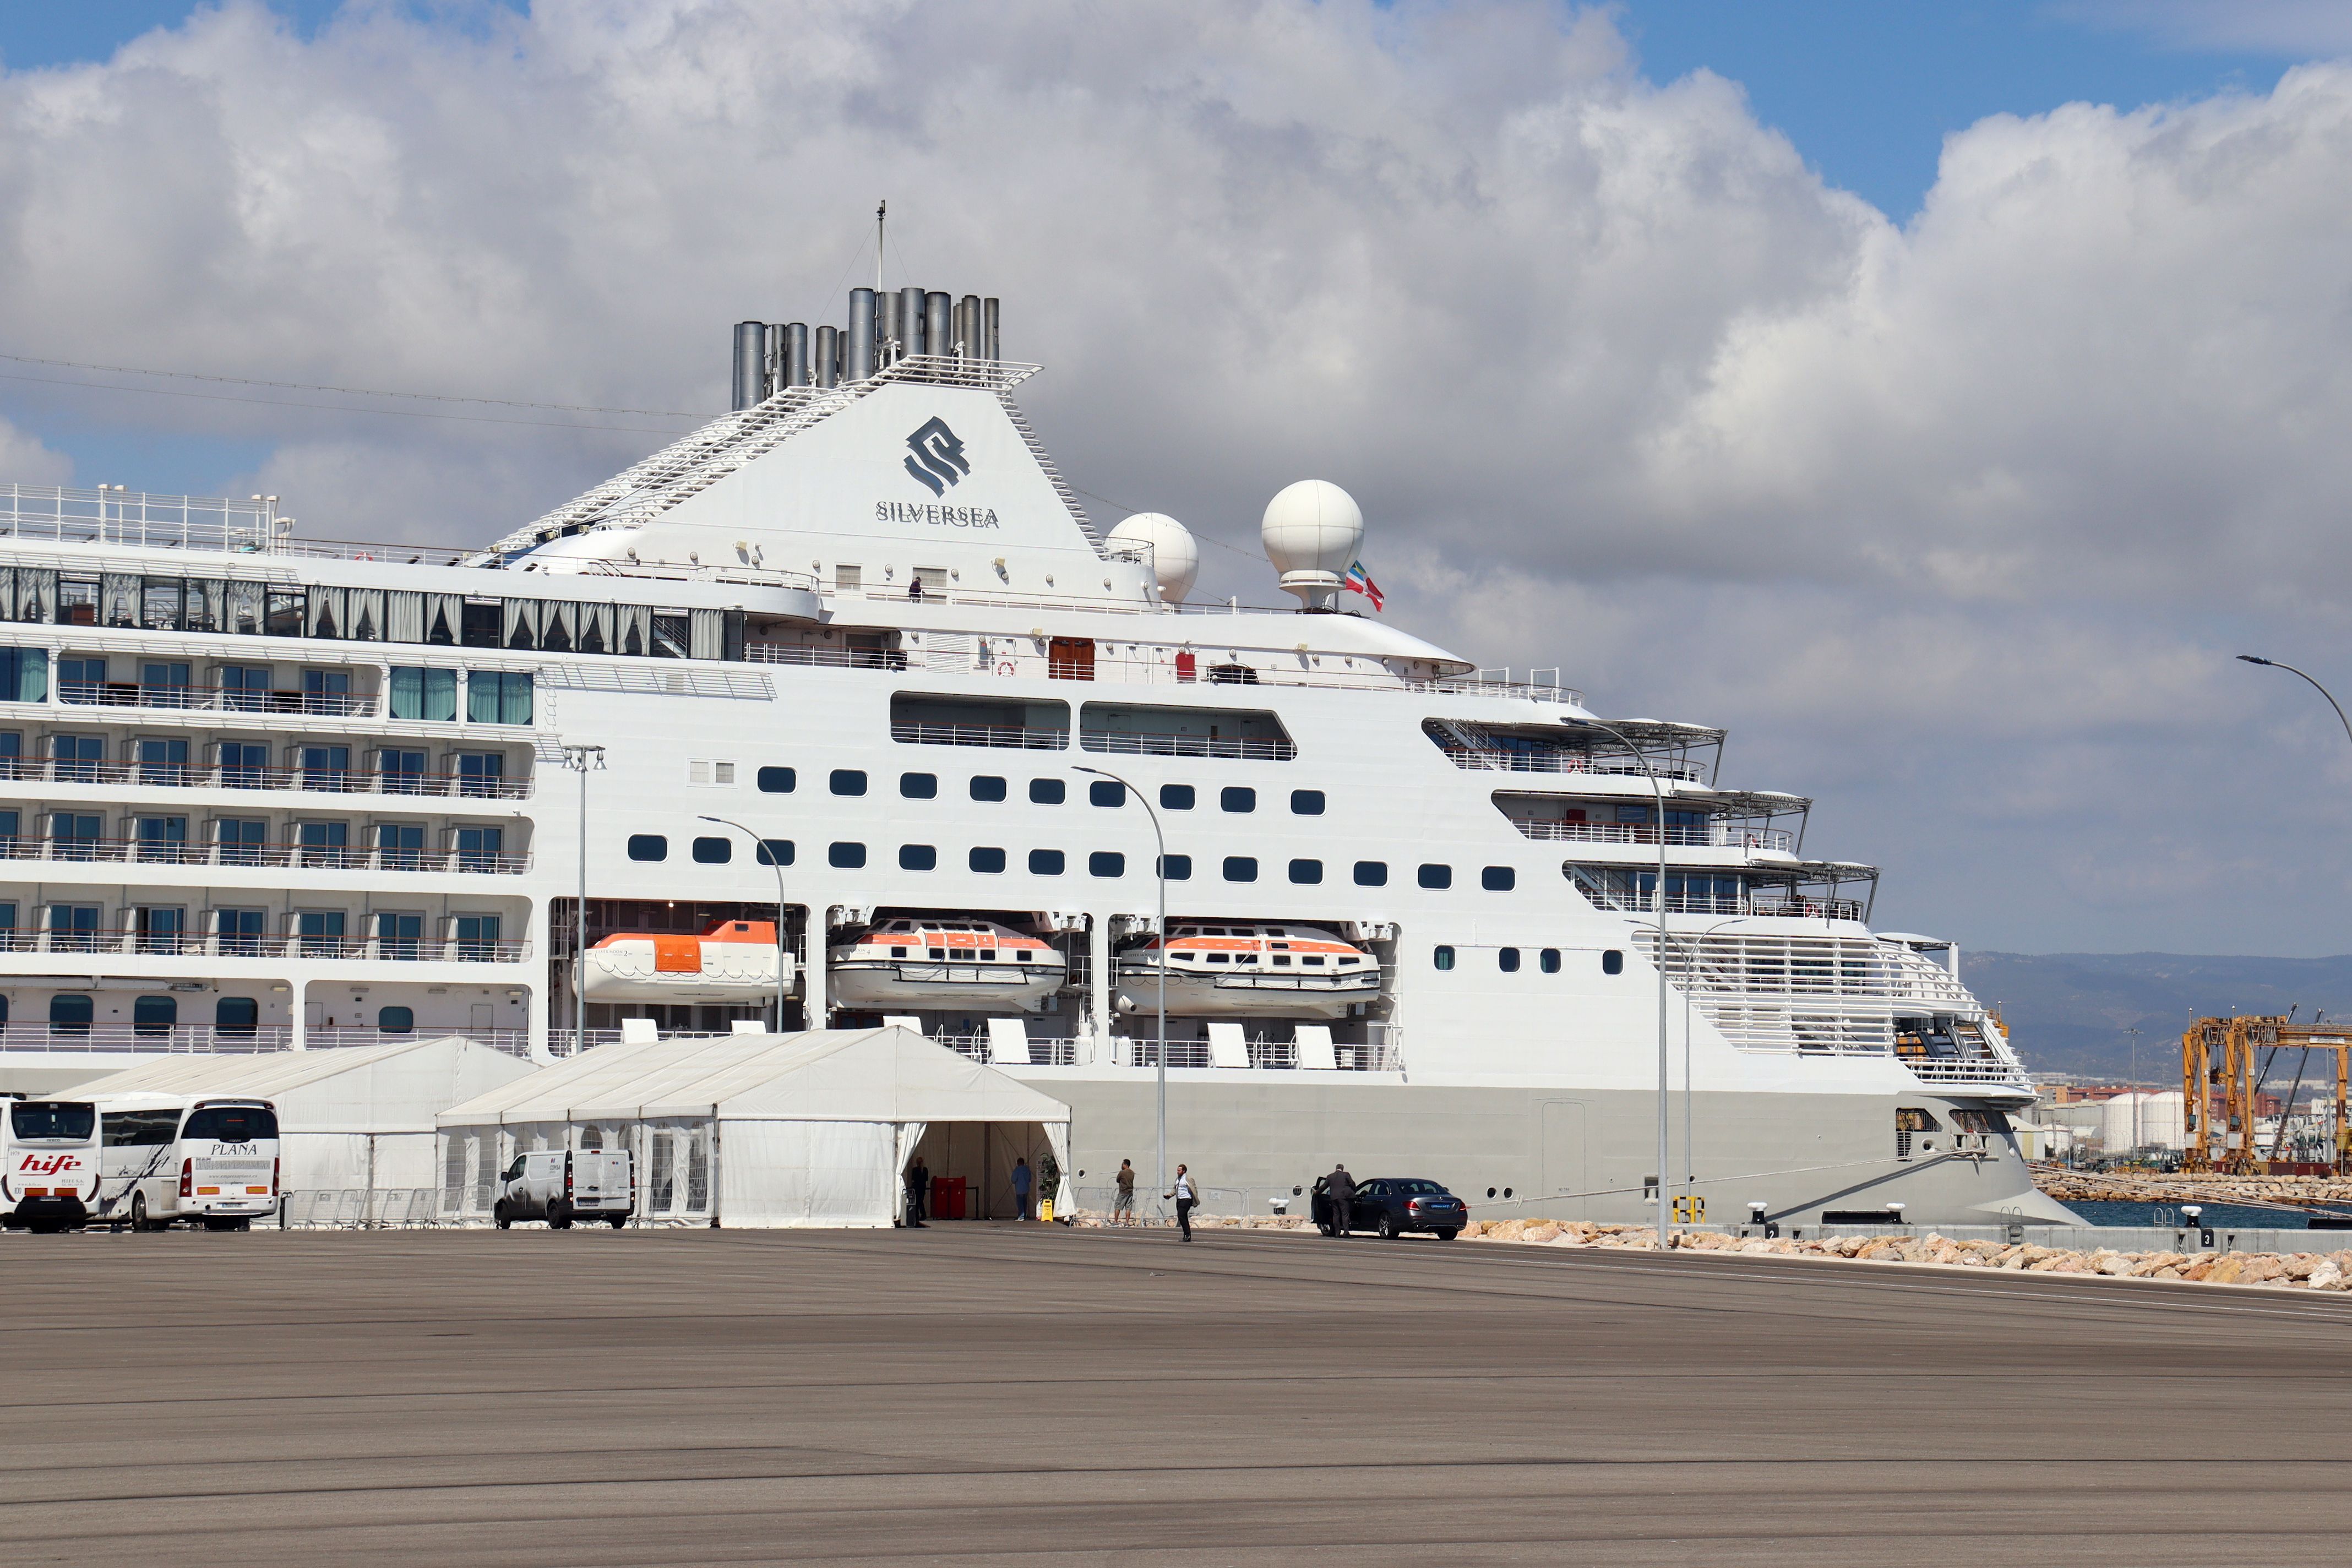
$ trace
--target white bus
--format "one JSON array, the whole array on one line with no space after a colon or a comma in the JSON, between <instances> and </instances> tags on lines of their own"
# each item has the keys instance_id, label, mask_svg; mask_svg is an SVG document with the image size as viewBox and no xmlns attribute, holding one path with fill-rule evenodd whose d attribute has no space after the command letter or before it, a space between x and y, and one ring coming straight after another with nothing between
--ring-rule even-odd
<instances>
[{"instance_id":1,"label":"white bus","mask_svg":"<svg viewBox=\"0 0 2352 1568\"><path fill-rule=\"evenodd\" d=\"M9 1097L0 1101L0 1226L51 1234L85 1225L98 1208L101 1163L96 1108L89 1101Z\"/></svg>"},{"instance_id":2,"label":"white bus","mask_svg":"<svg viewBox=\"0 0 2352 1568\"><path fill-rule=\"evenodd\" d=\"M276 1109L268 1100L237 1098L189 1098L160 1094L100 1097L97 1101L101 1123L104 1212L135 1230L163 1230L177 1220L200 1221L210 1230L241 1230L276 1211L280 1199L280 1152Z\"/></svg>"}]
</instances>

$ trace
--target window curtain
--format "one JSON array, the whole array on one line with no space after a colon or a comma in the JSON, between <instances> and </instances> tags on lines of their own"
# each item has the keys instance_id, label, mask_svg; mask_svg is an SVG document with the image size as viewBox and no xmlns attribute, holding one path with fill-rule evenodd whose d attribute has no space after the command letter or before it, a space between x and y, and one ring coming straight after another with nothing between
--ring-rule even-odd
<instances>
[{"instance_id":1,"label":"window curtain","mask_svg":"<svg viewBox=\"0 0 2352 1568\"><path fill-rule=\"evenodd\" d=\"M648 606L631 605L613 605L616 616L618 634L611 651L628 657L644 657L650 653L650 632L651 612Z\"/></svg>"},{"instance_id":2,"label":"window curtain","mask_svg":"<svg viewBox=\"0 0 2352 1568\"><path fill-rule=\"evenodd\" d=\"M342 588L314 585L309 590L307 636L316 638L341 639L345 637L347 591Z\"/></svg>"},{"instance_id":3,"label":"window curtain","mask_svg":"<svg viewBox=\"0 0 2352 1568\"><path fill-rule=\"evenodd\" d=\"M131 574L105 573L101 574L100 624L114 627L138 627L141 596L141 578Z\"/></svg>"},{"instance_id":4,"label":"window curtain","mask_svg":"<svg viewBox=\"0 0 2352 1568\"><path fill-rule=\"evenodd\" d=\"M502 646L511 649L532 649L538 646L541 614L540 602L530 599L508 598L501 601L502 608L501 635Z\"/></svg>"},{"instance_id":5,"label":"window curtain","mask_svg":"<svg viewBox=\"0 0 2352 1568\"><path fill-rule=\"evenodd\" d=\"M578 616L576 644L581 652L609 654L617 651L615 605L606 604L582 604L576 606Z\"/></svg>"},{"instance_id":6,"label":"window curtain","mask_svg":"<svg viewBox=\"0 0 2352 1568\"><path fill-rule=\"evenodd\" d=\"M226 585L226 616L223 630L236 635L259 635L263 618L263 585L257 583L232 580Z\"/></svg>"},{"instance_id":7,"label":"window curtain","mask_svg":"<svg viewBox=\"0 0 2352 1568\"><path fill-rule=\"evenodd\" d=\"M419 592L392 590L385 593L384 640L393 642L421 645L425 640L425 595Z\"/></svg>"},{"instance_id":8,"label":"window curtain","mask_svg":"<svg viewBox=\"0 0 2352 1568\"><path fill-rule=\"evenodd\" d=\"M478 723L527 724L532 722L532 679L528 673L474 670L467 674L467 722Z\"/></svg>"},{"instance_id":9,"label":"window curtain","mask_svg":"<svg viewBox=\"0 0 2352 1568\"><path fill-rule=\"evenodd\" d=\"M0 621L12 621L17 618L16 611L16 568L0 566Z\"/></svg>"},{"instance_id":10,"label":"window curtain","mask_svg":"<svg viewBox=\"0 0 2352 1568\"><path fill-rule=\"evenodd\" d=\"M569 602L549 601L541 605L541 619L539 647L547 651L571 651L575 645L574 628L576 605Z\"/></svg>"},{"instance_id":11,"label":"window curtain","mask_svg":"<svg viewBox=\"0 0 2352 1568\"><path fill-rule=\"evenodd\" d=\"M57 574L53 570L20 567L16 570L16 619L30 623L46 622L51 618L55 605Z\"/></svg>"},{"instance_id":12,"label":"window curtain","mask_svg":"<svg viewBox=\"0 0 2352 1568\"><path fill-rule=\"evenodd\" d=\"M723 631L722 612L715 609L695 609L690 612L690 658L697 659L718 660L723 657Z\"/></svg>"},{"instance_id":13,"label":"window curtain","mask_svg":"<svg viewBox=\"0 0 2352 1568\"><path fill-rule=\"evenodd\" d=\"M354 588L348 591L344 636L351 640L375 641L384 637L385 591L381 589Z\"/></svg>"},{"instance_id":14,"label":"window curtain","mask_svg":"<svg viewBox=\"0 0 2352 1568\"><path fill-rule=\"evenodd\" d=\"M426 595L424 641L434 646L456 646L462 624L462 595L432 594Z\"/></svg>"}]
</instances>

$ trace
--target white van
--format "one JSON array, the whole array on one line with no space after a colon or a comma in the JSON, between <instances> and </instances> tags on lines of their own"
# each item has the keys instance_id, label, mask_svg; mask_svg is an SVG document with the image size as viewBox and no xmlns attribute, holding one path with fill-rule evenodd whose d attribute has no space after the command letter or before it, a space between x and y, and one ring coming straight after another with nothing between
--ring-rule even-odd
<instances>
[{"instance_id":1,"label":"white van","mask_svg":"<svg viewBox=\"0 0 2352 1568\"><path fill-rule=\"evenodd\" d=\"M278 1130L274 1106L267 1100L126 1095L99 1098L105 1213L137 1230L163 1230L177 1220L200 1221L210 1230L240 1230L277 1211L281 1193Z\"/></svg>"},{"instance_id":2,"label":"white van","mask_svg":"<svg viewBox=\"0 0 2352 1568\"><path fill-rule=\"evenodd\" d=\"M519 1152L504 1173L493 1208L493 1221L499 1229L508 1229L515 1221L542 1219L553 1229L568 1228L576 1221L607 1221L614 1229L625 1226L635 1205L631 1156L625 1151L551 1151Z\"/></svg>"},{"instance_id":3,"label":"white van","mask_svg":"<svg viewBox=\"0 0 2352 1568\"><path fill-rule=\"evenodd\" d=\"M0 1101L0 1226L52 1234L85 1225L98 1208L101 1163L95 1105L87 1101L9 1097Z\"/></svg>"}]
</instances>

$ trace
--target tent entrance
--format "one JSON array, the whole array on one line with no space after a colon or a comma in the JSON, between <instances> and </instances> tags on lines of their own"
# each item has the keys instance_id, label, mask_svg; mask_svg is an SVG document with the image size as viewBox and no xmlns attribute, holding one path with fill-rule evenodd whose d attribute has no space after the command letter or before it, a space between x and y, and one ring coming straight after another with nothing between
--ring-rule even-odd
<instances>
[{"instance_id":1,"label":"tent entrance","mask_svg":"<svg viewBox=\"0 0 2352 1568\"><path fill-rule=\"evenodd\" d=\"M943 1219L1013 1219L1017 1213L1013 1172L1016 1163L1024 1161L1031 1174L1029 1214L1034 1219L1040 1201L1050 1195L1045 1176L1058 1155L1053 1135L1063 1129L1035 1121L957 1121L929 1123L913 1153L930 1175L929 1217Z\"/></svg>"}]
</instances>

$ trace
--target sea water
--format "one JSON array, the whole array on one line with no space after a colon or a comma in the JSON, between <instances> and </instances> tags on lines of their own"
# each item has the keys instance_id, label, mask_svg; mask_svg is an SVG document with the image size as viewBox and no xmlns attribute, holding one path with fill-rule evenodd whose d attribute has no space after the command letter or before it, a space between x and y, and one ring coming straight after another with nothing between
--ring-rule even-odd
<instances>
[{"instance_id":1,"label":"sea water","mask_svg":"<svg viewBox=\"0 0 2352 1568\"><path fill-rule=\"evenodd\" d=\"M2307 1210L2300 1207L2273 1207L2210 1202L2203 1205L2200 1224L2204 1226L2240 1229L2306 1229L2314 1215L2352 1221L2352 1205ZM2085 1224L2101 1226L2176 1226L2188 1225L2179 1204L2134 1201L2067 1201L2064 1205L2081 1216ZM2345 1229L2340 1246L2352 1248L2352 1229Z\"/></svg>"}]
</instances>

